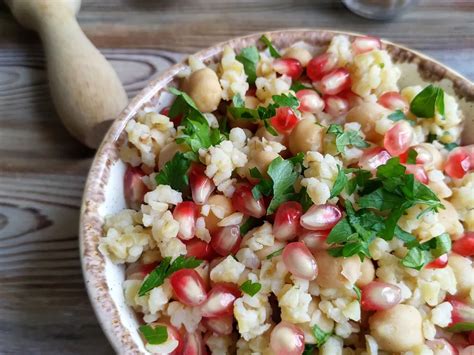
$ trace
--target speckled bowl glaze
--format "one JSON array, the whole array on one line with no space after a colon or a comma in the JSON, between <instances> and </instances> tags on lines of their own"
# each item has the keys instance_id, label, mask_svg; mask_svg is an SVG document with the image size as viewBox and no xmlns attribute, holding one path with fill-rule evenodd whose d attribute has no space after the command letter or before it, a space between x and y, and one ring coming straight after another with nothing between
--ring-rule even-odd
<instances>
[{"instance_id":1,"label":"speckled bowl glaze","mask_svg":"<svg viewBox=\"0 0 474 355\"><path fill-rule=\"evenodd\" d=\"M81 210L80 227L80 247L84 277L91 301L103 330L117 353L124 354L140 354L146 352L137 330L138 321L132 309L126 305L122 290L122 283L124 279L124 267L112 264L97 250L102 233L102 226L105 216L125 208L125 202L123 194L123 179L125 164L119 160L118 149L125 139L124 130L125 125L139 110L149 107L160 109L169 104L172 98L164 89L175 80L177 74L185 69L185 63L180 63L170 68L148 84L130 103L116 120L106 135L92 164L86 184ZM425 85L431 81L456 97L465 115L464 143L474 143L474 84L453 70L432 59L414 51L387 41L382 41L394 61L401 67L402 76L399 82L400 87L417 84ZM277 31L269 33L274 43L279 47L285 47L302 40L317 46L326 46L334 35L343 34L353 37L359 34L325 30L307 29ZM195 56L208 63L219 60L224 46L228 44L237 50L257 43L262 33L258 33L224 42L198 52Z\"/></svg>"}]
</instances>

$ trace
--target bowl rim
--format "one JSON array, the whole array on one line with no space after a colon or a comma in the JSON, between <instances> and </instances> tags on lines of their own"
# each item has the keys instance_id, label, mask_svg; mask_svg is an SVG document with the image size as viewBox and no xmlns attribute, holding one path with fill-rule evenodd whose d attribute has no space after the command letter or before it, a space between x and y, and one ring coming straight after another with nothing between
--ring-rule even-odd
<instances>
[{"instance_id":1,"label":"bowl rim","mask_svg":"<svg viewBox=\"0 0 474 355\"><path fill-rule=\"evenodd\" d=\"M109 128L93 160L86 180L80 212L79 229L79 246L82 271L88 295L98 321L114 350L118 353L141 353L127 328L121 322L118 308L109 293L105 273L105 258L97 249L100 238L103 221L99 214L98 210L105 199L104 190L109 174L111 165L118 159L117 142L126 124L144 104L148 102L161 90L166 87L185 66L186 58L170 67L148 82L144 88L132 99ZM204 60L220 54L224 45L229 45L233 48L238 48L243 44L256 43L263 34L282 39L294 36L305 38L311 35L316 39L326 42L335 35L346 35L351 37L366 36L361 33L320 28L296 28L259 32L232 38L196 52L194 56ZM432 80L447 79L453 83L453 88L460 97L464 97L469 102L474 101L474 84L468 79L459 73L436 60L419 52L393 42L381 39L388 49L395 50L414 61L420 71L423 65L429 63L431 68L425 68L428 72L432 69L438 72Z\"/></svg>"}]
</instances>

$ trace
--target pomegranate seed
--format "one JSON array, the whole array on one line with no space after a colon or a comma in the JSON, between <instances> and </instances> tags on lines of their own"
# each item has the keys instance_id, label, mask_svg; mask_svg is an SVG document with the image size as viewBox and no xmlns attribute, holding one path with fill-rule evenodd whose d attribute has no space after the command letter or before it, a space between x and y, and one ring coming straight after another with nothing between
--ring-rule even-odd
<instances>
[{"instance_id":1,"label":"pomegranate seed","mask_svg":"<svg viewBox=\"0 0 474 355\"><path fill-rule=\"evenodd\" d=\"M173 122L174 126L174 127L178 127L180 124L183 118L183 116L184 115L180 114L173 118L169 117L169 112L170 108L168 107L164 107L160 112L160 114L164 115L170 118L171 122Z\"/></svg>"},{"instance_id":2,"label":"pomegranate seed","mask_svg":"<svg viewBox=\"0 0 474 355\"><path fill-rule=\"evenodd\" d=\"M273 351L274 355L300 355L303 353L305 345L304 342L304 334L302 330L295 325L291 323L285 321L281 321L278 325L275 326L271 333L270 340L270 346Z\"/></svg>"},{"instance_id":3,"label":"pomegranate seed","mask_svg":"<svg viewBox=\"0 0 474 355\"><path fill-rule=\"evenodd\" d=\"M331 230L313 231L308 230L300 234L297 241L303 242L312 253L322 249L327 249L329 245L325 242Z\"/></svg>"},{"instance_id":4,"label":"pomegranate seed","mask_svg":"<svg viewBox=\"0 0 474 355\"><path fill-rule=\"evenodd\" d=\"M472 323L474 323L474 308L471 306L455 298L448 299L448 301L452 306L453 308L451 315L451 323L447 326L451 327L461 323L469 323L472 327Z\"/></svg>"},{"instance_id":5,"label":"pomegranate seed","mask_svg":"<svg viewBox=\"0 0 474 355\"><path fill-rule=\"evenodd\" d=\"M292 79L296 79L301 76L303 71L303 67L300 62L296 59L292 58L281 58L273 60L273 68L277 73L291 77Z\"/></svg>"},{"instance_id":6,"label":"pomegranate seed","mask_svg":"<svg viewBox=\"0 0 474 355\"><path fill-rule=\"evenodd\" d=\"M234 285L226 283L216 283L210 291L207 298L206 302L201 306L201 313L203 317L207 317L211 318L215 317L219 317L233 314L233 304L236 299L241 296L240 292Z\"/></svg>"},{"instance_id":7,"label":"pomegranate seed","mask_svg":"<svg viewBox=\"0 0 474 355\"><path fill-rule=\"evenodd\" d=\"M334 95L326 95L323 97L325 104L325 112L326 112L330 115L335 118L339 117L344 114L348 112L350 107L349 101L347 99L340 96Z\"/></svg>"},{"instance_id":8,"label":"pomegranate seed","mask_svg":"<svg viewBox=\"0 0 474 355\"><path fill-rule=\"evenodd\" d=\"M422 165L414 164L407 164L406 166L405 164L407 174L413 174L415 178L419 181L424 184L428 184L429 183L429 179L427 174L423 166Z\"/></svg>"},{"instance_id":9,"label":"pomegranate seed","mask_svg":"<svg viewBox=\"0 0 474 355\"><path fill-rule=\"evenodd\" d=\"M385 149L378 147L372 147L374 148L365 149L361 158L359 161L359 166L363 169L368 170L374 173L379 165L383 165L392 157Z\"/></svg>"},{"instance_id":10,"label":"pomegranate seed","mask_svg":"<svg viewBox=\"0 0 474 355\"><path fill-rule=\"evenodd\" d=\"M336 67L338 59L334 54L330 53L325 53L316 57L315 57L308 62L306 70L307 76L313 81L319 81L324 75L328 73Z\"/></svg>"},{"instance_id":11,"label":"pomegranate seed","mask_svg":"<svg viewBox=\"0 0 474 355\"><path fill-rule=\"evenodd\" d=\"M212 180L206 176L204 172L205 168L203 165L195 164L191 167L189 174L189 179L193 201L198 205L202 205L205 204L215 188L215 186Z\"/></svg>"},{"instance_id":12,"label":"pomegranate seed","mask_svg":"<svg viewBox=\"0 0 474 355\"><path fill-rule=\"evenodd\" d=\"M129 265L126 270L126 279L130 279L143 280L149 273L155 269L158 264L158 262L154 262L152 263L144 264L138 263L134 263Z\"/></svg>"},{"instance_id":13,"label":"pomegranate seed","mask_svg":"<svg viewBox=\"0 0 474 355\"><path fill-rule=\"evenodd\" d=\"M378 99L378 103L383 106L393 111L400 110L407 113L409 105L407 101L397 92L393 91L390 92L387 92L381 95Z\"/></svg>"},{"instance_id":14,"label":"pomegranate seed","mask_svg":"<svg viewBox=\"0 0 474 355\"><path fill-rule=\"evenodd\" d=\"M195 230L195 226L197 214L197 208L194 202L190 201L187 201L177 204L173 212L173 217L179 224L179 228L178 237L182 240L191 240L194 236Z\"/></svg>"},{"instance_id":15,"label":"pomegranate seed","mask_svg":"<svg viewBox=\"0 0 474 355\"><path fill-rule=\"evenodd\" d=\"M232 205L235 210L244 214L250 216L257 218L261 218L266 214L266 210L265 205L263 198L255 200L252 194L252 189L251 185L247 184L239 184L236 189L232 197Z\"/></svg>"},{"instance_id":16,"label":"pomegranate seed","mask_svg":"<svg viewBox=\"0 0 474 355\"><path fill-rule=\"evenodd\" d=\"M256 86L250 86L245 95L246 96L251 96L256 97Z\"/></svg>"},{"instance_id":17,"label":"pomegranate seed","mask_svg":"<svg viewBox=\"0 0 474 355\"><path fill-rule=\"evenodd\" d=\"M449 176L453 178L463 178L466 173L474 168L474 145L470 145L472 146L460 147L455 149L450 152L447 158L444 169Z\"/></svg>"},{"instance_id":18,"label":"pomegranate seed","mask_svg":"<svg viewBox=\"0 0 474 355\"><path fill-rule=\"evenodd\" d=\"M321 80L320 85L320 89L323 94L330 95L335 95L351 87L351 81L349 72L343 68L338 68L325 75Z\"/></svg>"},{"instance_id":19,"label":"pomegranate seed","mask_svg":"<svg viewBox=\"0 0 474 355\"><path fill-rule=\"evenodd\" d=\"M474 232L466 232L463 236L463 237L457 240L453 243L452 250L456 253L465 257L472 256L474 256Z\"/></svg>"},{"instance_id":20,"label":"pomegranate seed","mask_svg":"<svg viewBox=\"0 0 474 355\"><path fill-rule=\"evenodd\" d=\"M184 304L191 306L196 306L200 305L205 302L207 297L206 292L206 287L204 282L201 276L193 269L182 269L173 273L170 277L170 282L173 289L174 294L178 300Z\"/></svg>"},{"instance_id":21,"label":"pomegranate seed","mask_svg":"<svg viewBox=\"0 0 474 355\"><path fill-rule=\"evenodd\" d=\"M225 315L223 316L211 318L205 318L204 317L203 322L207 329L210 330L215 333L222 335L228 335L232 333L233 329L233 315Z\"/></svg>"},{"instance_id":22,"label":"pomegranate seed","mask_svg":"<svg viewBox=\"0 0 474 355\"><path fill-rule=\"evenodd\" d=\"M388 283L376 281L372 281L361 289L361 308L366 311L373 310L384 310L389 309L398 304L401 300L401 292L400 288L394 285Z\"/></svg>"},{"instance_id":23,"label":"pomegranate seed","mask_svg":"<svg viewBox=\"0 0 474 355\"><path fill-rule=\"evenodd\" d=\"M358 95L354 93L349 89L350 90L346 90L338 94L338 96L346 100L348 100L347 101L349 105L349 109L359 105L359 104L363 103L363 99Z\"/></svg>"},{"instance_id":24,"label":"pomegranate seed","mask_svg":"<svg viewBox=\"0 0 474 355\"><path fill-rule=\"evenodd\" d=\"M204 241L197 238L194 238L186 242L187 256L193 256L198 259L211 261L216 255L213 249L210 244Z\"/></svg>"},{"instance_id":25,"label":"pomegranate seed","mask_svg":"<svg viewBox=\"0 0 474 355\"><path fill-rule=\"evenodd\" d=\"M290 133L297 123L298 122L298 118L294 112L290 107L280 107L276 109L276 115L270 119L272 125L278 132L282 134L286 134Z\"/></svg>"},{"instance_id":26,"label":"pomegranate seed","mask_svg":"<svg viewBox=\"0 0 474 355\"><path fill-rule=\"evenodd\" d=\"M320 205L314 205L301 217L300 222L301 226L309 230L327 230L332 228L341 219L342 215L340 209L336 206L328 204L322 204Z\"/></svg>"},{"instance_id":27,"label":"pomegranate seed","mask_svg":"<svg viewBox=\"0 0 474 355\"><path fill-rule=\"evenodd\" d=\"M470 345L474 345L474 331L470 331L468 335L468 340Z\"/></svg>"},{"instance_id":28,"label":"pomegranate seed","mask_svg":"<svg viewBox=\"0 0 474 355\"><path fill-rule=\"evenodd\" d=\"M205 346L202 336L200 332L196 332L192 333L186 333L185 337L184 338L184 342L182 351L181 355L207 355L208 353Z\"/></svg>"},{"instance_id":29,"label":"pomegranate seed","mask_svg":"<svg viewBox=\"0 0 474 355\"><path fill-rule=\"evenodd\" d=\"M444 268L447 266L448 262L448 255L446 254L444 254L427 264L425 268L430 269L439 269Z\"/></svg>"},{"instance_id":30,"label":"pomegranate seed","mask_svg":"<svg viewBox=\"0 0 474 355\"><path fill-rule=\"evenodd\" d=\"M409 123L405 121L399 121L391 128L387 131L384 137L384 146L387 151L393 156L397 156L407 151L411 145L414 135L413 129Z\"/></svg>"},{"instance_id":31,"label":"pomegranate seed","mask_svg":"<svg viewBox=\"0 0 474 355\"><path fill-rule=\"evenodd\" d=\"M299 91L295 94L301 104L297 109L304 112L317 113L323 111L325 104L321 98L316 91L309 89L304 89Z\"/></svg>"},{"instance_id":32,"label":"pomegranate seed","mask_svg":"<svg viewBox=\"0 0 474 355\"><path fill-rule=\"evenodd\" d=\"M282 241L288 241L294 239L297 235L299 228L299 221L302 214L302 207L300 203L292 201L281 203L281 205L278 208L275 215L275 220L273 226L273 232L275 239Z\"/></svg>"},{"instance_id":33,"label":"pomegranate seed","mask_svg":"<svg viewBox=\"0 0 474 355\"><path fill-rule=\"evenodd\" d=\"M213 235L210 243L215 252L222 256L227 256L230 254L234 254L238 251L241 241L240 228L236 225L228 226L221 228L215 233Z\"/></svg>"},{"instance_id":34,"label":"pomegranate seed","mask_svg":"<svg viewBox=\"0 0 474 355\"><path fill-rule=\"evenodd\" d=\"M445 339L433 339L435 340L430 340L426 341L426 345L432 350L434 355L458 355L459 353L457 349L450 343Z\"/></svg>"},{"instance_id":35,"label":"pomegranate seed","mask_svg":"<svg viewBox=\"0 0 474 355\"><path fill-rule=\"evenodd\" d=\"M146 175L140 168L136 167L127 166L124 177L124 194L127 205L131 208L138 210L143 201L144 195L148 192L148 188L146 186L143 182L141 178Z\"/></svg>"},{"instance_id":36,"label":"pomegranate seed","mask_svg":"<svg viewBox=\"0 0 474 355\"><path fill-rule=\"evenodd\" d=\"M283 261L286 267L290 272L292 274L300 278L307 280L313 280L316 278L318 269L316 261L310 251L303 242L292 242L287 245L284 249L282 255Z\"/></svg>"},{"instance_id":37,"label":"pomegranate seed","mask_svg":"<svg viewBox=\"0 0 474 355\"><path fill-rule=\"evenodd\" d=\"M382 45L380 39L376 37L368 36L364 36L362 37L358 37L353 41L352 46L353 51L355 55L356 55L372 51L373 50L381 49Z\"/></svg>"},{"instance_id":38,"label":"pomegranate seed","mask_svg":"<svg viewBox=\"0 0 474 355\"><path fill-rule=\"evenodd\" d=\"M163 351L170 355L181 355L183 348L183 341L182 337L179 332L175 327L170 324L166 322L154 322L149 325L154 328L160 326L166 327L168 336L167 340L163 343L156 345L161 349L160 353ZM178 342L178 345L171 350L169 342L175 340Z\"/></svg>"}]
</instances>

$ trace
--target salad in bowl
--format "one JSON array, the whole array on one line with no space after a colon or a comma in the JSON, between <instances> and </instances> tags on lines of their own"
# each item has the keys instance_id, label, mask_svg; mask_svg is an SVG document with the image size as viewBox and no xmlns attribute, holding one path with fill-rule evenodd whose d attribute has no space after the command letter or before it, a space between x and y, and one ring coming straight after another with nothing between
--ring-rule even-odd
<instances>
[{"instance_id":1,"label":"salad in bowl","mask_svg":"<svg viewBox=\"0 0 474 355\"><path fill-rule=\"evenodd\" d=\"M286 47L278 47L264 34L258 44L236 50L226 45L218 62L204 62L192 55L178 82L168 85L158 105L144 108L125 124L125 137L119 149L120 158L126 165L123 181L126 208L106 217L98 249L108 261L126 267L120 290L127 305L136 312L138 333L146 351L156 354L391 354L472 354L474 341L474 145L460 145L465 118L456 98L437 85L400 85L404 74L377 37L335 35L324 48L308 41L297 41Z\"/></svg>"}]
</instances>

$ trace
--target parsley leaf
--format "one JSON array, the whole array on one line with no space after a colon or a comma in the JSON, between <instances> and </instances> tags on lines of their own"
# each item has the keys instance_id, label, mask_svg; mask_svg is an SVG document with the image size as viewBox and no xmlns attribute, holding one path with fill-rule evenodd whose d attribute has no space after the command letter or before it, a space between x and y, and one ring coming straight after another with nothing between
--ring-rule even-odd
<instances>
[{"instance_id":1,"label":"parsley leaf","mask_svg":"<svg viewBox=\"0 0 474 355\"><path fill-rule=\"evenodd\" d=\"M166 326L158 325L153 327L149 325L142 325L138 328L143 335L148 343L154 345L161 344L167 341L168 337L167 327Z\"/></svg>"},{"instance_id":2,"label":"parsley leaf","mask_svg":"<svg viewBox=\"0 0 474 355\"><path fill-rule=\"evenodd\" d=\"M240 53L236 57L236 59L243 64L245 72L248 78L247 80L249 84L254 84L256 79L256 70L259 59L259 54L258 49L254 46L250 46L252 47L247 47L242 49Z\"/></svg>"},{"instance_id":3,"label":"parsley leaf","mask_svg":"<svg viewBox=\"0 0 474 355\"><path fill-rule=\"evenodd\" d=\"M306 187L302 187L299 192L295 198L296 201L299 201L302 206L304 212L306 212L313 204L313 202L309 195L308 195Z\"/></svg>"},{"instance_id":4,"label":"parsley leaf","mask_svg":"<svg viewBox=\"0 0 474 355\"><path fill-rule=\"evenodd\" d=\"M444 107L444 91L440 88L432 85L428 85L430 86L425 87L421 92L417 94L411 102L410 107L411 112L418 117L425 118L432 118L435 114L435 110L437 110L439 114L444 116L445 112Z\"/></svg>"},{"instance_id":5,"label":"parsley leaf","mask_svg":"<svg viewBox=\"0 0 474 355\"><path fill-rule=\"evenodd\" d=\"M338 174L331 190L329 199L330 199L339 195L347 184L348 180L343 168L342 170L338 164Z\"/></svg>"},{"instance_id":6,"label":"parsley leaf","mask_svg":"<svg viewBox=\"0 0 474 355\"><path fill-rule=\"evenodd\" d=\"M355 285L354 284L353 289L356 294L357 298L357 299L360 303L361 299L361 292L360 288Z\"/></svg>"},{"instance_id":7,"label":"parsley leaf","mask_svg":"<svg viewBox=\"0 0 474 355\"><path fill-rule=\"evenodd\" d=\"M406 163L409 164L416 164L416 159L418 154L416 150L410 148L408 152L407 160Z\"/></svg>"},{"instance_id":8,"label":"parsley leaf","mask_svg":"<svg viewBox=\"0 0 474 355\"><path fill-rule=\"evenodd\" d=\"M450 151L460 146L458 144L453 142L454 143L443 143L444 146L446 150Z\"/></svg>"},{"instance_id":9,"label":"parsley leaf","mask_svg":"<svg viewBox=\"0 0 474 355\"><path fill-rule=\"evenodd\" d=\"M169 277L173 273L181 269L190 269L198 267L202 262L202 260L197 259L194 257L187 257L180 255L171 264L171 257L165 257L161 262L144 280L138 292L139 296L142 296L146 294L154 288L161 286L164 282L165 278Z\"/></svg>"},{"instance_id":10,"label":"parsley leaf","mask_svg":"<svg viewBox=\"0 0 474 355\"><path fill-rule=\"evenodd\" d=\"M278 51L278 50L275 49L271 41L264 35L262 35L260 39L260 41L261 41L267 46L272 57L276 58L280 58L281 56Z\"/></svg>"},{"instance_id":11,"label":"parsley leaf","mask_svg":"<svg viewBox=\"0 0 474 355\"><path fill-rule=\"evenodd\" d=\"M267 214L269 215L273 213L281 203L290 200L294 194L294 184L296 181L299 174L294 171L294 166L289 160L285 160L280 157L276 157L270 164L267 172L273 183L273 197L267 209Z\"/></svg>"},{"instance_id":12,"label":"parsley leaf","mask_svg":"<svg viewBox=\"0 0 474 355\"><path fill-rule=\"evenodd\" d=\"M333 333L328 333L323 331L319 326L315 324L311 329L312 329L313 336L315 337L316 341L316 346L319 348L327 341L332 334Z\"/></svg>"},{"instance_id":13,"label":"parsley leaf","mask_svg":"<svg viewBox=\"0 0 474 355\"><path fill-rule=\"evenodd\" d=\"M249 217L245 222L245 223L240 226L240 233L242 236L246 234L247 234L247 232L261 224L261 220L257 218L251 217Z\"/></svg>"},{"instance_id":14,"label":"parsley leaf","mask_svg":"<svg viewBox=\"0 0 474 355\"><path fill-rule=\"evenodd\" d=\"M400 110L397 110L395 111L386 117L393 121L408 120L408 119L404 113Z\"/></svg>"},{"instance_id":15,"label":"parsley leaf","mask_svg":"<svg viewBox=\"0 0 474 355\"><path fill-rule=\"evenodd\" d=\"M158 185L167 185L171 186L175 190L180 191L184 194L187 193L188 188L189 184L189 179L187 173L191 163L191 161L185 157L184 153L177 152L171 160L167 162L163 168L159 172L156 176L155 180Z\"/></svg>"},{"instance_id":16,"label":"parsley leaf","mask_svg":"<svg viewBox=\"0 0 474 355\"><path fill-rule=\"evenodd\" d=\"M415 269L419 270L425 265L429 262L428 252L419 248L416 248L416 247L409 250L405 257L401 260L401 264L406 267Z\"/></svg>"},{"instance_id":17,"label":"parsley leaf","mask_svg":"<svg viewBox=\"0 0 474 355\"><path fill-rule=\"evenodd\" d=\"M233 97L232 102L235 108L240 108L245 106L245 102L243 98L242 98L240 94L235 94Z\"/></svg>"},{"instance_id":18,"label":"parsley leaf","mask_svg":"<svg viewBox=\"0 0 474 355\"><path fill-rule=\"evenodd\" d=\"M259 183L252 188L252 193L255 200L261 199L262 195L269 196L272 192L272 184L271 180L264 178L262 174L260 172L255 166L254 168L250 169L250 173L251 177L258 179L259 179Z\"/></svg>"},{"instance_id":19,"label":"parsley leaf","mask_svg":"<svg viewBox=\"0 0 474 355\"><path fill-rule=\"evenodd\" d=\"M295 92L297 92L301 90L308 89L314 90L311 86L307 86L302 83L301 81L296 80L294 81L293 81L291 86L290 89L291 90Z\"/></svg>"},{"instance_id":20,"label":"parsley leaf","mask_svg":"<svg viewBox=\"0 0 474 355\"><path fill-rule=\"evenodd\" d=\"M271 253L266 256L266 259L269 260L276 256L277 256L281 255L284 249L285 248L283 248L276 250L277 251Z\"/></svg>"},{"instance_id":21,"label":"parsley leaf","mask_svg":"<svg viewBox=\"0 0 474 355\"><path fill-rule=\"evenodd\" d=\"M280 94L282 95L274 95L273 94L272 99L277 106L280 107L289 107L293 109L297 109L300 105L299 101L296 96L290 94L286 95L284 94Z\"/></svg>"},{"instance_id":22,"label":"parsley leaf","mask_svg":"<svg viewBox=\"0 0 474 355\"><path fill-rule=\"evenodd\" d=\"M256 294L260 291L262 286L261 284L257 282L254 283L250 280L246 280L241 286L240 284L240 289L245 293L251 295L249 296L253 296Z\"/></svg>"},{"instance_id":23,"label":"parsley leaf","mask_svg":"<svg viewBox=\"0 0 474 355\"><path fill-rule=\"evenodd\" d=\"M316 349L316 345L314 344L305 344L305 347L303 352L302 355L312 355L314 354Z\"/></svg>"},{"instance_id":24,"label":"parsley leaf","mask_svg":"<svg viewBox=\"0 0 474 355\"><path fill-rule=\"evenodd\" d=\"M346 146L350 145L359 148L366 148L370 145L360 136L359 132L354 130L350 130L344 131L341 125L335 124L331 124L326 132L336 135L336 148L338 152L343 153Z\"/></svg>"},{"instance_id":25,"label":"parsley leaf","mask_svg":"<svg viewBox=\"0 0 474 355\"><path fill-rule=\"evenodd\" d=\"M192 99L185 93L174 88L169 88L170 93L177 95L177 97L171 107L168 115L173 118L179 115L185 115L181 125L185 127L180 135L175 139L178 144L187 144L195 154L193 157L197 161L197 155L196 155L200 148L208 148L219 143L223 140L223 136L217 128L210 128L205 116L200 112Z\"/></svg>"}]
</instances>

